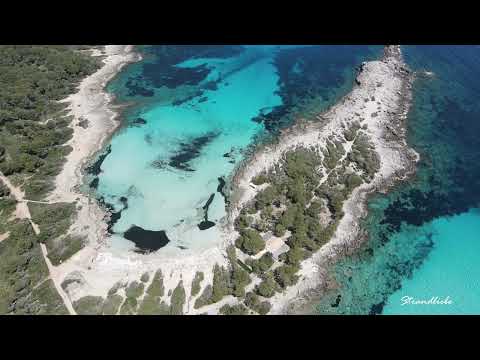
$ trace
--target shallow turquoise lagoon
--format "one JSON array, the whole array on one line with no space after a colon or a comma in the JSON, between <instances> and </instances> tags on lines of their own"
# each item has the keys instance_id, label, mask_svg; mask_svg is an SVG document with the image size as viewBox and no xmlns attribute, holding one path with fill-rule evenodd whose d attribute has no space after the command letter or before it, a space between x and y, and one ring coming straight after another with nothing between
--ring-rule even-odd
<instances>
[{"instance_id":1,"label":"shallow turquoise lagoon","mask_svg":"<svg viewBox=\"0 0 480 360\"><path fill-rule=\"evenodd\" d=\"M355 46L330 46L272 45L252 46L172 45L139 46L144 60L128 66L109 84L108 89L116 95L118 102L131 104L123 115L122 128L111 139L109 152L99 165L98 181L89 184L95 188L97 197L117 213L111 222L112 246L123 249L135 249L135 244L125 239L125 232L134 226L153 231L164 231L169 241L167 248L194 249L208 248L221 240L221 226L226 214L223 187L235 168L255 145L261 142L274 139L279 129L290 124L299 114L306 118L323 110L349 91L354 81L355 68L363 61L380 56L381 47Z\"/></svg>"},{"instance_id":2,"label":"shallow turquoise lagoon","mask_svg":"<svg viewBox=\"0 0 480 360\"><path fill-rule=\"evenodd\" d=\"M278 78L269 56L262 56L255 61L222 78L215 90L206 90L201 99L197 97L180 105L153 105L140 114L146 122L144 126L126 128L111 140L112 152L104 161L98 189L108 202L116 204L120 196L128 197L128 206L112 230L121 234L134 224L145 229L166 231L169 238L174 244L188 247L209 246L209 240L218 241L218 226L205 230L199 230L198 226L204 215L202 208L213 193L215 197L208 210L208 220L218 222L225 214L224 198L217 191L220 177L228 176L242 156L239 151L249 145L256 134L262 131L263 125L250 120L262 111L266 113L272 108L281 104L281 98L276 94ZM183 145L207 137L208 141L188 163L189 171L183 171L170 166L156 167L151 164L166 164ZM206 81L219 76L222 69L237 64L238 57L225 60L196 59L179 65L183 67L195 66L205 63L213 68ZM223 156L231 151L232 157Z\"/></svg>"},{"instance_id":3,"label":"shallow turquoise lagoon","mask_svg":"<svg viewBox=\"0 0 480 360\"><path fill-rule=\"evenodd\" d=\"M402 281L401 288L390 296L386 305L383 310L383 314L480 314L480 238L479 234L480 224L480 209L473 209L468 212L456 216L439 218L424 226L422 230L427 235L416 234L416 236L430 236L433 243L433 248L420 268L413 272L413 276ZM452 303L448 305L437 305L403 304L402 297L412 297L417 300L427 300L436 296L440 299L450 298ZM413 234L407 233L401 233L394 236L407 236ZM410 242L405 239L404 243Z\"/></svg>"}]
</instances>

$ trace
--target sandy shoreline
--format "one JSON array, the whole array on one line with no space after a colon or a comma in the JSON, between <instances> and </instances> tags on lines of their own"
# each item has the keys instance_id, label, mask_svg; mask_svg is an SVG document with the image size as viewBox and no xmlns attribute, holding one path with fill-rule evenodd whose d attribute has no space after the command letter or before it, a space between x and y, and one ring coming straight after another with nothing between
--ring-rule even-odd
<instances>
[{"instance_id":1,"label":"sandy shoreline","mask_svg":"<svg viewBox=\"0 0 480 360\"><path fill-rule=\"evenodd\" d=\"M96 72L83 80L78 87L78 92L69 96L61 101L69 104L70 113L74 118L70 126L74 131L72 139L67 144L73 148L72 152L66 157L66 162L61 173L55 178L55 189L47 198L51 201L74 201L78 195L73 188L81 184L82 178L81 170L83 165L103 146L104 140L110 136L120 124L117 120L118 113L112 104L113 96L105 91L105 86L126 64L140 60L140 55L134 52L132 45L106 45L103 53L97 50L93 52L92 56L105 56L104 65ZM82 120L88 120L88 125L85 129L77 124Z\"/></svg>"},{"instance_id":2,"label":"sandy shoreline","mask_svg":"<svg viewBox=\"0 0 480 360\"><path fill-rule=\"evenodd\" d=\"M74 117L69 127L73 129L72 138L66 143L72 147L72 151L66 156L63 168L59 175L55 178L55 188L46 198L46 202L76 202L78 213L69 231L70 234L85 236L87 241L86 247L79 252L90 251L104 241L106 234L106 224L104 220L107 215L95 200L91 199L79 189L83 182L83 166L103 147L104 143L120 124L117 119L119 115L116 107L112 104L113 96L105 91L106 84L126 65L140 60L141 56L134 52L134 45L106 45L103 50L96 49L90 50L91 56L102 57L103 66L93 74L83 79L78 87L78 91L60 101L68 104L69 115ZM48 267L57 290L67 274L62 266L52 266ZM83 127L78 124L83 120L88 120L88 126Z\"/></svg>"},{"instance_id":3,"label":"sandy shoreline","mask_svg":"<svg viewBox=\"0 0 480 360\"><path fill-rule=\"evenodd\" d=\"M144 255L122 252L109 246L106 231L106 213L95 200L77 190L83 180L82 168L102 147L104 143L119 125L111 96L104 91L105 84L126 64L139 60L140 56L132 51L132 46L106 46L104 65L100 70L83 80L79 87L79 91L62 101L68 102L74 119L71 125L75 133L68 144L74 149L67 157L63 171L56 177L55 190L47 197L50 202L76 202L79 209L77 217L69 232L73 234L87 235L87 245L71 258L55 268L55 281L59 284L67 278L77 280L78 285L66 289L71 302L85 295L105 296L116 281L126 282L136 280L145 272L152 274L160 267L164 275L165 293L175 288L181 279L188 295L195 271L204 271L205 277L201 288L212 281L212 270L215 263L226 264L224 248L235 241L237 234L233 227L232 222L244 204L254 197L258 190L250 187L250 178L276 163L285 151L299 145L310 146L321 146L329 135L342 132L344 126L355 119L354 112L362 115L381 160L381 168L372 183L356 189L344 205L345 214L332 240L324 246L311 258L303 262L300 274L303 279L296 285L270 299L273 314L292 312L287 307L294 300L300 304L302 295L325 284L327 266L340 254L359 245L358 220L366 214L365 200L368 193L381 190L412 169L412 165L418 157L405 143L404 122L410 103L411 76L404 74L404 66L399 52L390 54L382 60L365 63L357 79L359 83L338 103L319 116L319 123L298 124L284 132L278 145L267 146L257 152L233 177L234 194L221 244L213 248L198 253L184 252L182 256L166 251ZM192 308L195 298L190 300L188 296L184 311L188 314L203 313L215 314L224 303L236 303L234 296L228 296L221 301L197 310ZM84 129L76 124L83 119L88 120L88 127ZM364 98L373 96L379 101L365 103ZM377 111L376 117L370 115ZM94 56L102 55L97 51ZM380 88L378 82L384 83Z\"/></svg>"},{"instance_id":4,"label":"sandy shoreline","mask_svg":"<svg viewBox=\"0 0 480 360\"><path fill-rule=\"evenodd\" d=\"M50 202L76 202L80 209L76 221L71 230L72 233L79 232L85 234L84 230L89 229L88 234L89 242L98 242L98 236L103 237L105 232L106 226L105 222L100 220L106 215L96 202L90 199L77 189L83 184L83 167L102 147L104 143L120 124L118 120L118 112L113 103L113 96L105 91L106 84L127 64L140 60L141 56L133 51L133 45L106 45L102 51L96 49L92 51L92 56L103 57L103 65L98 71L84 79L80 84L77 92L61 101L69 104L70 113L74 118L70 126L73 130L73 137L67 144L71 146L73 150L67 156L62 171L55 179L55 188L48 196L46 200ZM87 120L89 125L85 128L78 125L83 120Z\"/></svg>"}]
</instances>

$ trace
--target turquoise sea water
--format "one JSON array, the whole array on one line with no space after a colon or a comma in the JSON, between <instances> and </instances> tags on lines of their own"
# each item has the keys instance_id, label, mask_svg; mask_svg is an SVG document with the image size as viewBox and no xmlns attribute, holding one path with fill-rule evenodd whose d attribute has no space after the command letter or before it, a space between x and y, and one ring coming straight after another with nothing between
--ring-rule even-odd
<instances>
[{"instance_id":1,"label":"turquoise sea water","mask_svg":"<svg viewBox=\"0 0 480 360\"><path fill-rule=\"evenodd\" d=\"M415 70L426 70L434 72L434 76L421 77L415 82L413 107L408 119L409 143L422 155L416 176L409 182L401 184L387 195L379 195L372 197L369 203L369 215L362 225L369 233L369 239L365 245L356 255L341 261L332 270L332 274L339 285L339 289L329 292L314 309L318 314L480 314L479 276L480 272L480 215L478 209L480 205L480 90L480 48L475 46L403 46L406 62ZM402 305L402 299L406 295L418 300L428 300L435 296L442 300L448 296L453 303L449 305Z\"/></svg>"},{"instance_id":2,"label":"turquoise sea water","mask_svg":"<svg viewBox=\"0 0 480 360\"><path fill-rule=\"evenodd\" d=\"M234 149L241 149L248 145L262 125L249 120L264 108L271 108L281 104L281 98L276 94L278 77L270 63L270 58L265 57L219 81L216 90L206 90L200 98L196 97L180 106L153 104L142 111L141 116L146 122L145 126L127 128L112 139L112 152L104 161L98 189L107 202L113 203L122 194L128 197L128 207L113 228L115 232L124 232L133 224L152 230L165 230L171 240L186 247L209 245L209 240L218 238L216 226L202 232L197 226L203 217L203 212L199 210L216 191L219 178L231 172L235 164L223 155ZM211 139L202 147L200 156L193 157L186 165L191 172L168 165L172 157L181 152L182 146L206 137ZM223 198L216 194L208 211L209 221L218 222L225 214ZM213 61L200 59L193 63L207 63L217 70L219 66ZM203 96L209 99L201 102Z\"/></svg>"},{"instance_id":3,"label":"turquoise sea water","mask_svg":"<svg viewBox=\"0 0 480 360\"><path fill-rule=\"evenodd\" d=\"M319 112L336 101L351 88L356 65L380 54L380 47L349 46L176 46L139 46L144 57L142 61L128 66L109 84L108 89L116 95L118 102L131 104L123 117L123 126L113 137L102 160L97 162L97 179L91 183L98 198L115 212L111 225L113 247L134 249L136 244L125 239L125 232L135 226L144 230L163 231L170 241L167 246L179 248L183 250L205 248L213 245L220 240L220 224L225 215L225 200L222 191L223 185L251 146L274 136L278 129L291 123L299 111ZM142 250L158 250L156 246Z\"/></svg>"},{"instance_id":4,"label":"turquoise sea water","mask_svg":"<svg viewBox=\"0 0 480 360\"><path fill-rule=\"evenodd\" d=\"M390 296L386 305L383 310L383 314L480 314L480 267L478 263L480 252L479 230L480 218L480 209L472 209L468 212L450 217L440 217L422 227L425 234L404 232L393 236L430 236L433 243L433 248L420 267L413 272L413 276L402 281L402 287ZM451 300L451 304L439 305L423 305L405 303L404 297L413 297L417 299L429 299L435 296L443 299L448 296Z\"/></svg>"}]
</instances>

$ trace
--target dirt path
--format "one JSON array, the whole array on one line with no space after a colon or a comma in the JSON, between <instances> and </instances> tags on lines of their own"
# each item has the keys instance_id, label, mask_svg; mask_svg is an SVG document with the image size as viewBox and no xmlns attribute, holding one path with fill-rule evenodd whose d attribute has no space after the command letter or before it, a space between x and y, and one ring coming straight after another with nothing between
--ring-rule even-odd
<instances>
[{"instance_id":1,"label":"dirt path","mask_svg":"<svg viewBox=\"0 0 480 360\"><path fill-rule=\"evenodd\" d=\"M11 193L15 198L17 202L17 208L16 206L15 217L23 219L28 219L30 222L34 231L36 235L40 234L39 226L32 221L30 212L27 203L30 201L24 199L24 193L21 189L14 186L4 174L0 171L0 179L9 189ZM40 244L42 254L47 265L49 272L51 278L57 291L61 297L70 315L74 315L76 314L70 301L68 297L61 287L60 284L59 279L56 275L56 270L52 264L47 256L48 253L45 244Z\"/></svg>"},{"instance_id":2,"label":"dirt path","mask_svg":"<svg viewBox=\"0 0 480 360\"><path fill-rule=\"evenodd\" d=\"M76 314L71 302L68 296L64 291L60 284L59 277L57 273L57 269L52 265L50 260L47 256L48 253L45 244L40 243L40 246L46 263L50 274L50 278L51 278L57 291L61 297L70 315L74 315Z\"/></svg>"},{"instance_id":3,"label":"dirt path","mask_svg":"<svg viewBox=\"0 0 480 360\"><path fill-rule=\"evenodd\" d=\"M9 236L10 234L11 233L7 232L3 234L0 234L0 242L7 239Z\"/></svg>"}]
</instances>

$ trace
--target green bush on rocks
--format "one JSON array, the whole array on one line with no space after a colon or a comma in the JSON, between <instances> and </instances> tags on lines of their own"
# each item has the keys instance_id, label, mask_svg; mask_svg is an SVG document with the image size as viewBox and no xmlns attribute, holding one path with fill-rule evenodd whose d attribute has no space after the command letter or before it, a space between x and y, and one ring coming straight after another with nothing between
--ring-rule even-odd
<instances>
[{"instance_id":1,"label":"green bush on rocks","mask_svg":"<svg viewBox=\"0 0 480 360\"><path fill-rule=\"evenodd\" d=\"M225 304L219 310L220 314L225 315L244 315L248 314L248 309L242 304L237 304L233 305Z\"/></svg>"},{"instance_id":2,"label":"green bush on rocks","mask_svg":"<svg viewBox=\"0 0 480 360\"><path fill-rule=\"evenodd\" d=\"M149 279L149 275L148 272L146 272L143 274L142 275L140 279L141 282L146 283L147 283Z\"/></svg>"},{"instance_id":3,"label":"green bush on rocks","mask_svg":"<svg viewBox=\"0 0 480 360\"><path fill-rule=\"evenodd\" d=\"M102 310L102 314L107 315L114 315L118 313L119 308L123 301L123 297L117 294L113 294L108 296L103 304Z\"/></svg>"},{"instance_id":4,"label":"green bush on rocks","mask_svg":"<svg viewBox=\"0 0 480 360\"><path fill-rule=\"evenodd\" d=\"M273 296L279 289L278 284L276 283L272 273L268 272L270 273L265 273L262 277L262 282L256 286L255 290L258 295L269 298Z\"/></svg>"},{"instance_id":5,"label":"green bush on rocks","mask_svg":"<svg viewBox=\"0 0 480 360\"><path fill-rule=\"evenodd\" d=\"M137 299L138 298L143 294L144 288L144 284L140 282L136 281L134 281L129 284L125 290L125 291L127 298L133 298Z\"/></svg>"},{"instance_id":6,"label":"green bush on rocks","mask_svg":"<svg viewBox=\"0 0 480 360\"><path fill-rule=\"evenodd\" d=\"M80 315L97 315L102 313L102 307L104 300L102 297L96 296L86 296L79 299L72 304L74 308L76 313Z\"/></svg>"},{"instance_id":7,"label":"green bush on rocks","mask_svg":"<svg viewBox=\"0 0 480 360\"><path fill-rule=\"evenodd\" d=\"M296 284L300 277L295 274L298 272L299 268L297 265L293 265L285 264L275 269L274 274L275 279L282 288L285 288L292 285Z\"/></svg>"},{"instance_id":8,"label":"green bush on rocks","mask_svg":"<svg viewBox=\"0 0 480 360\"><path fill-rule=\"evenodd\" d=\"M271 304L267 301L260 301L260 300L256 294L252 292L250 292L246 294L245 300L244 302L247 307L260 314L261 315L265 315L269 312L271 308Z\"/></svg>"},{"instance_id":9,"label":"green bush on rocks","mask_svg":"<svg viewBox=\"0 0 480 360\"><path fill-rule=\"evenodd\" d=\"M211 286L210 284L206 286L201 294L196 300L194 304L194 309L197 309L204 306L208 305L212 303L211 300L213 294L212 285Z\"/></svg>"},{"instance_id":10,"label":"green bush on rocks","mask_svg":"<svg viewBox=\"0 0 480 360\"><path fill-rule=\"evenodd\" d=\"M241 231L240 236L236 239L235 245L245 253L250 255L254 255L261 251L265 248L265 242L257 231L252 229L246 229Z\"/></svg>"},{"instance_id":11,"label":"green bush on rocks","mask_svg":"<svg viewBox=\"0 0 480 360\"><path fill-rule=\"evenodd\" d=\"M151 283L147 289L147 294L154 296L162 297L164 294L163 274L162 273L160 269L158 269L155 273Z\"/></svg>"},{"instance_id":12,"label":"green bush on rocks","mask_svg":"<svg viewBox=\"0 0 480 360\"><path fill-rule=\"evenodd\" d=\"M185 303L186 297L186 295L185 290L183 286L183 281L180 281L173 291L172 293L171 300L170 311L172 315L182 315L183 313L183 307Z\"/></svg>"},{"instance_id":13,"label":"green bush on rocks","mask_svg":"<svg viewBox=\"0 0 480 360\"><path fill-rule=\"evenodd\" d=\"M202 272L197 271L195 274L195 276L192 282L191 291L191 296L195 296L199 293L201 288L200 287L201 282L204 280L204 273Z\"/></svg>"},{"instance_id":14,"label":"green bush on rocks","mask_svg":"<svg viewBox=\"0 0 480 360\"><path fill-rule=\"evenodd\" d=\"M268 181L268 177L264 174L260 174L252 178L251 182L255 185L258 186L263 184L267 182Z\"/></svg>"},{"instance_id":15,"label":"green bush on rocks","mask_svg":"<svg viewBox=\"0 0 480 360\"><path fill-rule=\"evenodd\" d=\"M259 259L253 259L249 258L246 260L246 264L251 268L253 272L257 274L261 274L269 270L273 263L274 262L272 253L270 252L266 252L266 253L262 255Z\"/></svg>"}]
</instances>

